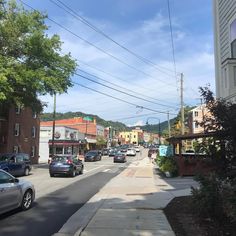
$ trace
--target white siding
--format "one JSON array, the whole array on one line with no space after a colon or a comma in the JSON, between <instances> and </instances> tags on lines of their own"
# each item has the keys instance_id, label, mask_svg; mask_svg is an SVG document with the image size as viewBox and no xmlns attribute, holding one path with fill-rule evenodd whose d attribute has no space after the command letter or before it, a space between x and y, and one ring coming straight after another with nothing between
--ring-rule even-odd
<instances>
[{"instance_id":1,"label":"white siding","mask_svg":"<svg viewBox=\"0 0 236 236\"><path fill-rule=\"evenodd\" d=\"M232 91L229 90L230 86L228 85L232 84L234 78L228 77L226 82L225 75L223 69L223 64L227 59L231 58L230 34L230 25L235 18L236 20L236 0L213 0L214 6L214 13L215 47L215 55L216 77L216 93L217 97L222 97L224 98L230 95Z\"/></svg>"}]
</instances>

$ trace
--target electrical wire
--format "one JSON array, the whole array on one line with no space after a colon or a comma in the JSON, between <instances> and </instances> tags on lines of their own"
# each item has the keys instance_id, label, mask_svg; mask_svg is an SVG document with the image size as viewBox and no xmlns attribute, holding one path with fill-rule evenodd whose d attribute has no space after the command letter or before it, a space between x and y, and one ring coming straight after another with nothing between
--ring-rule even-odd
<instances>
[{"instance_id":1,"label":"electrical wire","mask_svg":"<svg viewBox=\"0 0 236 236\"><path fill-rule=\"evenodd\" d=\"M62 5L60 5L53 0L50 0L53 4L57 6L61 9L62 9L69 14L78 20L92 29L103 36L111 41L115 44L140 60L145 63L155 68L159 71L169 76L173 77L173 75L171 75L161 70L160 68L162 68L168 71L176 73L176 71L173 71L167 68L159 66L154 63L148 59L145 58L132 51L112 38L108 35L102 31L102 30L95 26L90 22L76 12L70 7L61 1L59 0L55 0L61 4Z\"/></svg>"},{"instance_id":2,"label":"electrical wire","mask_svg":"<svg viewBox=\"0 0 236 236\"><path fill-rule=\"evenodd\" d=\"M76 73L74 74L76 75L90 81L94 83L96 83L102 86L113 90L124 94L137 99L145 101L151 103L161 106L172 108L177 108L175 107L170 106L155 102L139 97L135 95L130 94L126 92L120 90L109 86L94 80L80 74ZM101 77L95 76L97 78L101 80L117 86L116 84L112 83L109 82L109 81L99 78ZM94 76L93 74L92 76Z\"/></svg>"},{"instance_id":3,"label":"electrical wire","mask_svg":"<svg viewBox=\"0 0 236 236\"><path fill-rule=\"evenodd\" d=\"M82 41L93 47L107 55L117 61L136 71L156 80L157 80L156 78L152 76L141 70L140 70L133 66L127 63L115 56L101 48L92 43L80 36L76 33L72 31L66 27L54 20L48 16L46 16L47 19L52 22L56 25L68 32L74 36L78 38ZM19 0L21 3L30 8L33 10L37 11L37 10L28 4L23 1L24 0ZM158 81L173 87L175 87L175 85L166 82L166 81L159 79L158 80Z\"/></svg>"},{"instance_id":4,"label":"electrical wire","mask_svg":"<svg viewBox=\"0 0 236 236\"><path fill-rule=\"evenodd\" d=\"M76 82L74 81L71 82L77 85L90 90L103 95L125 103L136 107L136 108L140 108L151 111L158 113L164 114L168 114L169 113L171 115L178 115L175 113L171 113L163 111L160 111L146 107L138 105L134 103L130 102L127 101L113 96L103 92L97 90L84 85Z\"/></svg>"},{"instance_id":5,"label":"electrical wire","mask_svg":"<svg viewBox=\"0 0 236 236\"><path fill-rule=\"evenodd\" d=\"M94 66L92 66L79 59L76 58L76 60L88 67L103 73L104 74L109 76L115 79L126 82L128 81L117 76L112 75L112 74L105 71ZM161 102L166 102L160 99L157 99L140 93L135 93L143 96L149 99L155 100ZM148 90L148 92L153 91L155 91L149 87L149 88L146 87L142 85L142 88L144 88ZM176 106L178 105L170 102L167 103L169 104L173 104L172 105ZM130 92L130 89L127 89L126 87L127 92L129 90ZM137 85L134 87L138 87Z\"/></svg>"}]
</instances>

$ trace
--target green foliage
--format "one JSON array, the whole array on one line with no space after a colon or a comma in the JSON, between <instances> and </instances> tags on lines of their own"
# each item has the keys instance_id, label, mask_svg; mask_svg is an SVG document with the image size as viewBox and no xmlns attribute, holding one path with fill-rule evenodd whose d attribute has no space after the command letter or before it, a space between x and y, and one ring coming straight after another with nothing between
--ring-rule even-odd
<instances>
[{"instance_id":1,"label":"green foliage","mask_svg":"<svg viewBox=\"0 0 236 236\"><path fill-rule=\"evenodd\" d=\"M228 181L223 181L214 173L212 173L208 176L199 176L195 179L200 183L200 188L192 188L193 204L194 209L195 207L195 212L200 216L206 217L210 217L216 219L220 221L224 220L226 218L230 219L230 221L236 222L236 187L235 183L233 184Z\"/></svg>"},{"instance_id":2,"label":"green foliage","mask_svg":"<svg viewBox=\"0 0 236 236\"><path fill-rule=\"evenodd\" d=\"M97 136L96 139L96 146L99 148L105 147L107 143L106 139L102 136Z\"/></svg>"},{"instance_id":3,"label":"green foliage","mask_svg":"<svg viewBox=\"0 0 236 236\"><path fill-rule=\"evenodd\" d=\"M208 176L200 176L196 179L200 184L200 188L192 189L193 203L196 213L202 216L214 218L221 221L227 218L236 223L236 175L235 171L236 163L236 105L222 99L216 100L213 96L213 94L208 87L200 88L201 95L204 99L207 108L212 115L213 116L205 116L203 120L200 124L204 128L205 132L214 132L213 137L204 139L200 142L196 143L194 147L197 151L206 153L209 157L216 165L218 167L216 172L212 173Z\"/></svg>"},{"instance_id":4,"label":"green foliage","mask_svg":"<svg viewBox=\"0 0 236 236\"><path fill-rule=\"evenodd\" d=\"M173 176L177 176L178 174L178 170L176 161L171 157L158 157L157 159L157 163L159 167L162 172L168 172Z\"/></svg>"},{"instance_id":5,"label":"green foliage","mask_svg":"<svg viewBox=\"0 0 236 236\"><path fill-rule=\"evenodd\" d=\"M22 6L18 6L15 1L8 1L7 3L1 0L0 5L0 64L0 103L8 102L12 104L24 105L32 108L36 111L41 111L43 106L42 102L38 99L38 95L52 94L57 93L62 93L66 92L68 88L72 86L70 77L76 69L76 64L69 54L63 56L60 54L62 42L57 34L50 37L46 34L47 27L44 21L47 16L37 11L31 11L25 10Z\"/></svg>"}]
</instances>

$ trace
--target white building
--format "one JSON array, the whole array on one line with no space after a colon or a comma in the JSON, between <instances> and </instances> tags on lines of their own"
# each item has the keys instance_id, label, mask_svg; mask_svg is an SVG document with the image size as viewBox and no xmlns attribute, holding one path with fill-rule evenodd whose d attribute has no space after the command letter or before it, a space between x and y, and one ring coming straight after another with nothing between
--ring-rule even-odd
<instances>
[{"instance_id":1,"label":"white building","mask_svg":"<svg viewBox=\"0 0 236 236\"><path fill-rule=\"evenodd\" d=\"M104 127L100 125L96 125L96 132L97 136L101 136L104 137L105 135L104 130L106 129Z\"/></svg>"},{"instance_id":2,"label":"white building","mask_svg":"<svg viewBox=\"0 0 236 236\"><path fill-rule=\"evenodd\" d=\"M236 102L236 0L213 0L214 22L215 49L215 62L216 90L216 94L217 98L224 98Z\"/></svg>"},{"instance_id":3,"label":"white building","mask_svg":"<svg viewBox=\"0 0 236 236\"><path fill-rule=\"evenodd\" d=\"M64 126L55 126L54 142L55 146L55 154L75 154L79 153L79 149L83 143L82 141L85 139L85 136L76 129ZM52 140L52 126L40 126L39 148L39 154L40 156L39 161L40 163L44 163L48 161L50 149L50 140Z\"/></svg>"}]
</instances>

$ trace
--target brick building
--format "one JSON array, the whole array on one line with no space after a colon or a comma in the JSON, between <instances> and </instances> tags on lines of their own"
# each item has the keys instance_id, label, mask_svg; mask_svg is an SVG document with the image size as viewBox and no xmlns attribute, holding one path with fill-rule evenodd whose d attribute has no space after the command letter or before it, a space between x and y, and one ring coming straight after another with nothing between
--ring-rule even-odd
<instances>
[{"instance_id":1,"label":"brick building","mask_svg":"<svg viewBox=\"0 0 236 236\"><path fill-rule=\"evenodd\" d=\"M31 161L33 163L38 163L39 153L39 119L36 113L32 112L31 108L22 108L18 107L2 108L1 106L0 113L0 153L22 152L30 155Z\"/></svg>"}]
</instances>

